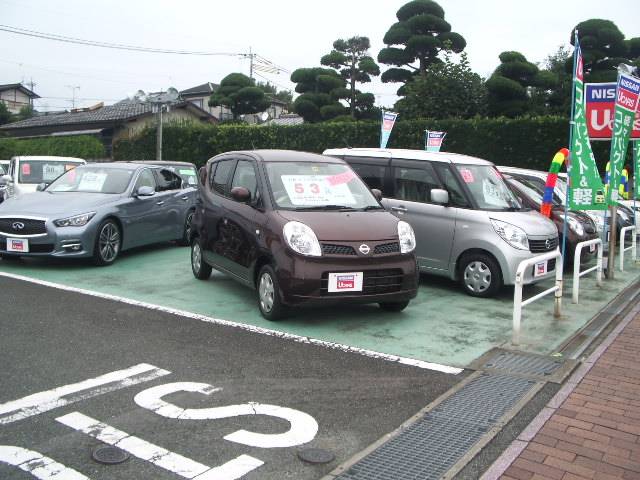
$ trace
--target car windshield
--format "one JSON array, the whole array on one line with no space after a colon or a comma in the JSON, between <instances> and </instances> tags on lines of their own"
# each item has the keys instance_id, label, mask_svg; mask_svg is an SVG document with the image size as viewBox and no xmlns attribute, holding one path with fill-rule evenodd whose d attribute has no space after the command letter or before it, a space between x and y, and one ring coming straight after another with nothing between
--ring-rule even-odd
<instances>
[{"instance_id":1,"label":"car windshield","mask_svg":"<svg viewBox=\"0 0 640 480\"><path fill-rule=\"evenodd\" d=\"M304 210L357 209L380 208L378 203L366 186L348 165L336 163L285 162L269 162L265 164L271 191L277 207L287 209Z\"/></svg>"},{"instance_id":2,"label":"car windshield","mask_svg":"<svg viewBox=\"0 0 640 480\"><path fill-rule=\"evenodd\" d=\"M19 163L19 183L26 184L31 184L50 183L64 173L77 167L79 163L69 161L51 160L21 160Z\"/></svg>"},{"instance_id":3,"label":"car windshield","mask_svg":"<svg viewBox=\"0 0 640 480\"><path fill-rule=\"evenodd\" d=\"M52 183L45 191L53 193L72 192L116 194L121 194L126 190L135 171L136 170L121 168L106 168L97 165L93 166L82 166L67 172Z\"/></svg>"},{"instance_id":4,"label":"car windshield","mask_svg":"<svg viewBox=\"0 0 640 480\"><path fill-rule=\"evenodd\" d=\"M164 167L172 171L181 177L183 181L187 183L190 186L197 186L197 173L195 168L190 166L178 165L168 165Z\"/></svg>"},{"instance_id":5,"label":"car windshield","mask_svg":"<svg viewBox=\"0 0 640 480\"><path fill-rule=\"evenodd\" d=\"M539 207L542 205L543 198L541 193L533 186L529 185L525 182L514 179L509 179L508 182L512 185L519 191L528 198Z\"/></svg>"},{"instance_id":6,"label":"car windshield","mask_svg":"<svg viewBox=\"0 0 640 480\"><path fill-rule=\"evenodd\" d=\"M492 165L479 165L455 164L456 168L478 206L482 210L502 211L507 210L512 211L522 209L522 206L512 191L508 188L499 172Z\"/></svg>"}]
</instances>

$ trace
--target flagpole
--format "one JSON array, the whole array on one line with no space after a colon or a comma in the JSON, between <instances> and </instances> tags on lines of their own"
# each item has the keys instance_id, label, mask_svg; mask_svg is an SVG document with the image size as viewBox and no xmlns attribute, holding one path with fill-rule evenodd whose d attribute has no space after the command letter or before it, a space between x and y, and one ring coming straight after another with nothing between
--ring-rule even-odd
<instances>
[{"instance_id":1,"label":"flagpole","mask_svg":"<svg viewBox=\"0 0 640 480\"><path fill-rule=\"evenodd\" d=\"M578 31L577 28L574 32L575 44L573 59L573 69L571 111L569 139L570 153L567 163L567 190L564 213L563 226L562 253L563 263L566 258L566 247L568 207L571 200L571 168L573 157L573 133L575 122L575 87L577 63L577 53L579 49Z\"/></svg>"},{"instance_id":2,"label":"flagpole","mask_svg":"<svg viewBox=\"0 0 640 480\"><path fill-rule=\"evenodd\" d=\"M384 116L384 109L381 109L381 121L380 132L379 147L382 148L382 138L383 134Z\"/></svg>"}]
</instances>

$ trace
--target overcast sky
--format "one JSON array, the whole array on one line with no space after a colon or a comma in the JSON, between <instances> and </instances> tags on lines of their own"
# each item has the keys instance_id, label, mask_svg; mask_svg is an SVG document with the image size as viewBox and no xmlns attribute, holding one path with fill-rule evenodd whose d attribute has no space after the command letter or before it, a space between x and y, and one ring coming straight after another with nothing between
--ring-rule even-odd
<instances>
[{"instance_id":1,"label":"overcast sky","mask_svg":"<svg viewBox=\"0 0 640 480\"><path fill-rule=\"evenodd\" d=\"M330 51L334 39L356 35L369 36L372 44L371 54L375 58L383 46L382 39L389 26L396 21L395 13L407 0L271 0L198 1L130 0L0 0L1 25L97 41L176 50L239 53L253 51L289 71L302 67L318 66L320 57ZM249 74L249 62L236 56L190 56L132 52L76 45L28 37L0 31L0 83L35 82L34 89L42 98L35 103L41 110L70 108L72 93L76 94L76 106L89 106L102 100L108 105L139 90L156 91L172 86L181 90L209 81L218 82L229 73L237 71ZM640 0L570 0L504 1L440 0L446 19L467 41L467 52L474 71L487 78L499 63L498 54L506 50L518 50L533 62L541 62L561 45L568 45L571 28L581 21L592 18L611 19L627 38L640 37ZM383 84L377 81L361 88L375 94L378 105L393 106L397 84ZM288 73L260 74L282 88L293 89Z\"/></svg>"}]
</instances>

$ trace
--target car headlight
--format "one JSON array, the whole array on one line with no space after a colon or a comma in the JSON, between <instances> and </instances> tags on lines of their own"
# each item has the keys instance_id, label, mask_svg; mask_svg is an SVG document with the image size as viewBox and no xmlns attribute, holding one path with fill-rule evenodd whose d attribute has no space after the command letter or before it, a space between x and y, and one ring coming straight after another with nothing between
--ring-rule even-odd
<instances>
[{"instance_id":1,"label":"car headlight","mask_svg":"<svg viewBox=\"0 0 640 480\"><path fill-rule=\"evenodd\" d=\"M529 250L528 238L524 230L508 223L494 219L490 219L494 229L499 236L514 248L524 250Z\"/></svg>"},{"instance_id":2,"label":"car headlight","mask_svg":"<svg viewBox=\"0 0 640 480\"><path fill-rule=\"evenodd\" d=\"M618 209L617 212L621 219L625 221L625 222L629 222L629 217L626 211L622 210L623 209Z\"/></svg>"},{"instance_id":3,"label":"car headlight","mask_svg":"<svg viewBox=\"0 0 640 480\"><path fill-rule=\"evenodd\" d=\"M583 236L585 232L584 229L583 225L575 218L570 216L566 216L568 217L565 217L568 224L569 228L579 236Z\"/></svg>"},{"instance_id":4,"label":"car headlight","mask_svg":"<svg viewBox=\"0 0 640 480\"><path fill-rule=\"evenodd\" d=\"M321 256L322 254L321 248L317 238L313 230L305 224L294 221L289 221L283 228L283 232L286 242L294 251L303 255L312 256Z\"/></svg>"},{"instance_id":5,"label":"car headlight","mask_svg":"<svg viewBox=\"0 0 640 480\"><path fill-rule=\"evenodd\" d=\"M90 212L83 214L74 216L56 220L52 223L58 227L70 227L68 226L76 227L85 225L95 216L96 212Z\"/></svg>"},{"instance_id":6,"label":"car headlight","mask_svg":"<svg viewBox=\"0 0 640 480\"><path fill-rule=\"evenodd\" d=\"M416 244L415 236L414 232L412 228L408 223L403 221L399 221L397 225L398 234L400 246L400 252L404 254L412 252L415 248Z\"/></svg>"}]
</instances>

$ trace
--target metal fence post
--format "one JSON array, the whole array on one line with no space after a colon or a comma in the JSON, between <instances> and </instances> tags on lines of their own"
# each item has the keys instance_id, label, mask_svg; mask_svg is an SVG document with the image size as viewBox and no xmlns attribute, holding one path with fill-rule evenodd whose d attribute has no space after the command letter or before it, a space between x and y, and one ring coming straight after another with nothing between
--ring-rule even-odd
<instances>
[{"instance_id":1,"label":"metal fence post","mask_svg":"<svg viewBox=\"0 0 640 480\"><path fill-rule=\"evenodd\" d=\"M596 281L599 288L602 284L602 272L603 246L601 238L590 240L578 243L576 246L574 258L573 280L572 291L572 303L577 304L579 296L579 289L580 277L585 275L595 270L596 272ZM597 245L597 257L596 266L580 272L580 265L581 253L583 248L592 245Z\"/></svg>"}]
</instances>

